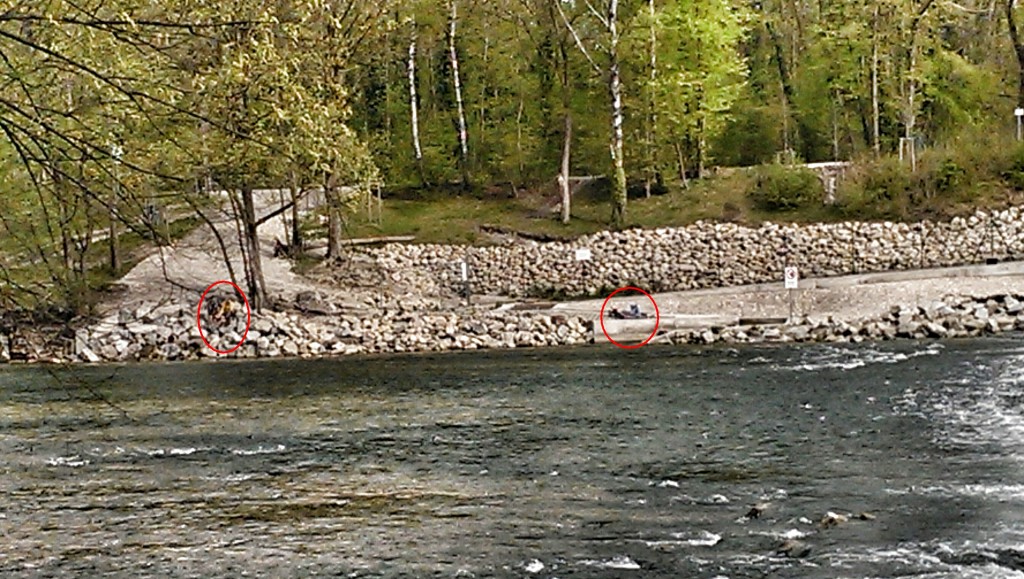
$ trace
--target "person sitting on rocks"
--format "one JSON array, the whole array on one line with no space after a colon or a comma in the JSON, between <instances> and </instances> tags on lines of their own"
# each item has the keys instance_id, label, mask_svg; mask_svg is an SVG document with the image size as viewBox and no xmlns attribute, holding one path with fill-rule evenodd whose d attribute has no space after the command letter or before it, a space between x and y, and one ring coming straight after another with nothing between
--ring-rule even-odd
<instances>
[{"instance_id":1,"label":"person sitting on rocks","mask_svg":"<svg viewBox=\"0 0 1024 579\"><path fill-rule=\"evenodd\" d=\"M225 297L213 296L209 300L206 310L208 317L213 321L219 324L225 323L229 320L230 316L240 309L238 302L234 300Z\"/></svg>"},{"instance_id":2,"label":"person sitting on rocks","mask_svg":"<svg viewBox=\"0 0 1024 579\"><path fill-rule=\"evenodd\" d=\"M229 317L240 309L238 304L235 300L225 299L221 304L214 315L214 319L221 323L228 321Z\"/></svg>"}]
</instances>

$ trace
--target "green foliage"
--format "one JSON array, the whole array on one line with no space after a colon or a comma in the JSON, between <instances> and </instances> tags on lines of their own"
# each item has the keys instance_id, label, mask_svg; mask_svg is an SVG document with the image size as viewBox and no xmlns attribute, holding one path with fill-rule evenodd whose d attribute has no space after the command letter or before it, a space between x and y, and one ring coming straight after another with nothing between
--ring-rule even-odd
<instances>
[{"instance_id":1,"label":"green foliage","mask_svg":"<svg viewBox=\"0 0 1024 579\"><path fill-rule=\"evenodd\" d=\"M913 189L912 175L907 165L894 157L886 157L878 160L864 161L849 169L838 187L837 196L838 205L843 213L850 215L863 215L872 218L897 218L904 217L910 202L910 194Z\"/></svg>"},{"instance_id":2,"label":"green foliage","mask_svg":"<svg viewBox=\"0 0 1024 579\"><path fill-rule=\"evenodd\" d=\"M655 85L656 107L663 126L672 137L690 144L690 152L698 166L703 166L708 156L707 143L722 133L734 104L745 87L747 68L739 47L747 32L750 15L741 5L723 0L680 0L667 5L658 16L662 49L661 74Z\"/></svg>"},{"instance_id":3,"label":"green foliage","mask_svg":"<svg viewBox=\"0 0 1024 579\"><path fill-rule=\"evenodd\" d=\"M748 101L744 101L736 105L729 121L718 138L712 141L711 157L720 165L732 167L739 166L752 166L771 162L781 147L779 113L777 109Z\"/></svg>"},{"instance_id":4,"label":"green foliage","mask_svg":"<svg viewBox=\"0 0 1024 579\"><path fill-rule=\"evenodd\" d=\"M773 164L759 166L755 170L755 179L747 194L749 200L756 209L764 211L787 211L822 203L822 185L816 174L804 168Z\"/></svg>"},{"instance_id":5,"label":"green foliage","mask_svg":"<svg viewBox=\"0 0 1024 579\"><path fill-rule=\"evenodd\" d=\"M1024 190L1024 145L990 134L976 132L965 135L946 146L920 151L916 171L911 171L908 163L890 155L876 160L862 160L849 170L839 185L838 206L845 215L866 218L910 219L928 215L954 215L973 206L1004 198L1007 190Z\"/></svg>"},{"instance_id":6,"label":"green foliage","mask_svg":"<svg viewBox=\"0 0 1024 579\"><path fill-rule=\"evenodd\" d=\"M1019 145L1013 149L1009 159L1008 167L1002 172L1002 176L1005 180L1008 186L1019 192L1024 192L1024 146Z\"/></svg>"}]
</instances>

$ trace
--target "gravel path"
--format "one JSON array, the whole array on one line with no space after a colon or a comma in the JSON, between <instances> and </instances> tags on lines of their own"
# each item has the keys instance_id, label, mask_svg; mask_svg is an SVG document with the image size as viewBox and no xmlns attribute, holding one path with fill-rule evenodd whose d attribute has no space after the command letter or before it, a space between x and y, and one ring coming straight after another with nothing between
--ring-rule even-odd
<instances>
[{"instance_id":1,"label":"gravel path","mask_svg":"<svg viewBox=\"0 0 1024 579\"><path fill-rule=\"evenodd\" d=\"M100 314L106 314L123 309L134 309L143 304L193 302L197 304L202 292L215 281L231 279L215 236L208 226L203 225L172 246L157 248L119 281L118 290L100 306ZM284 239L285 226L281 214L259 226L262 264L269 295L291 300L298 291L317 290L330 294L331 289L294 273L289 259L273 257L274 238ZM223 238L237 278L241 286L244 276L238 234L229 204L225 203L225 209L208 209L208 215ZM277 190L261 190L254 193L257 216L264 216L279 207L280 201Z\"/></svg>"}]
</instances>

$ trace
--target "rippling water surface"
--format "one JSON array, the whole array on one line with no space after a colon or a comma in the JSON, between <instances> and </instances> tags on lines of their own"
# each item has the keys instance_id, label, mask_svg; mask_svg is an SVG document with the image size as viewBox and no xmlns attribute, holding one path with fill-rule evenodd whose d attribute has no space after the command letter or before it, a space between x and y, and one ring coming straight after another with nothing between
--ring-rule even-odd
<instances>
[{"instance_id":1,"label":"rippling water surface","mask_svg":"<svg viewBox=\"0 0 1024 579\"><path fill-rule=\"evenodd\" d=\"M230 362L91 367L56 373L40 367L0 370L0 576L235 577L239 576L464 577L1024 577L1024 344L1006 339L956 343L694 349L648 347L632 353L599 348L307 361ZM827 513L856 514L867 511L876 517L825 528L818 523ZM811 550L795 560L775 553L784 539L799 539ZM759 518L745 518L752 504L770 502Z\"/></svg>"}]
</instances>

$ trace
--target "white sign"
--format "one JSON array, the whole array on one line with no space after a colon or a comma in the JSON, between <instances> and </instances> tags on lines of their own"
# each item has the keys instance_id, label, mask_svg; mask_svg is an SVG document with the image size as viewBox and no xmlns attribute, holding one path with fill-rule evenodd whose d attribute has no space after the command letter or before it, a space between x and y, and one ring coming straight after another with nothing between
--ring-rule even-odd
<instances>
[{"instance_id":1,"label":"white sign","mask_svg":"<svg viewBox=\"0 0 1024 579\"><path fill-rule=\"evenodd\" d=\"M579 248L575 250L575 257L576 261L586 261L592 259L592 251L588 248Z\"/></svg>"},{"instance_id":2,"label":"white sign","mask_svg":"<svg viewBox=\"0 0 1024 579\"><path fill-rule=\"evenodd\" d=\"M1015 116L1020 117L1024 116L1024 108L1019 107L1015 109L1014 114Z\"/></svg>"},{"instance_id":3,"label":"white sign","mask_svg":"<svg viewBox=\"0 0 1024 579\"><path fill-rule=\"evenodd\" d=\"M464 282L468 280L468 265L466 261L461 261L461 271L462 281L465 281Z\"/></svg>"},{"instance_id":4,"label":"white sign","mask_svg":"<svg viewBox=\"0 0 1024 579\"><path fill-rule=\"evenodd\" d=\"M785 267L784 274L784 279L785 289L797 289L799 282L798 267Z\"/></svg>"}]
</instances>

